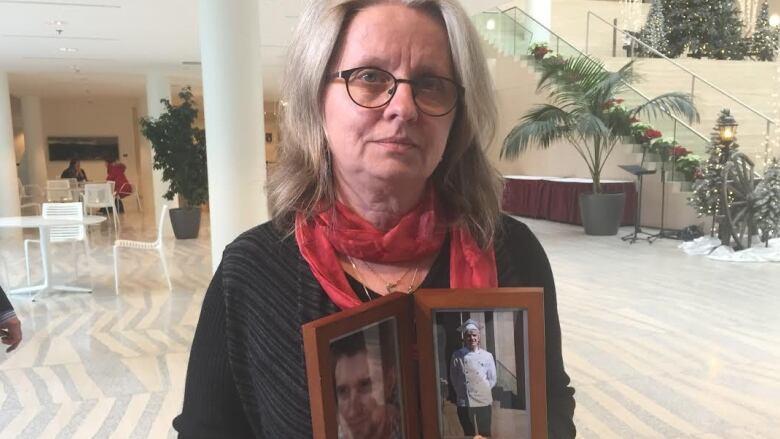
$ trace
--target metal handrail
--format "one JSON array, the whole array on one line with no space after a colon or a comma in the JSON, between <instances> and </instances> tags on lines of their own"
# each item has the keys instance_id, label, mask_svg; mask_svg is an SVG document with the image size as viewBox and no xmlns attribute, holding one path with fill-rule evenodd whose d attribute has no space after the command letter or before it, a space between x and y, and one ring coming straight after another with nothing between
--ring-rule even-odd
<instances>
[{"instance_id":1,"label":"metal handrail","mask_svg":"<svg viewBox=\"0 0 780 439\"><path fill-rule=\"evenodd\" d=\"M694 84L696 79L708 85L720 93L734 101L749 111L764 119L771 124L776 124L773 120L759 111L753 108L736 97L718 87L687 68L681 65L676 62L634 36L628 33L591 11L588 11L586 25L586 32L585 53L588 54L589 44L590 18L591 15L624 35L648 49L660 57L671 63L680 69L690 74L693 78L691 86L691 95L694 96Z\"/></svg>"},{"instance_id":2,"label":"metal handrail","mask_svg":"<svg viewBox=\"0 0 780 439\"><path fill-rule=\"evenodd\" d=\"M504 10L498 9L500 13L507 15L507 17L514 19L505 12L515 10L521 13L544 29L559 40L562 41L582 56L590 58L590 55L585 54L575 46L540 22L522 10L516 7L514 7ZM675 122L680 124L687 128L697 136L703 140L709 143L710 139L701 134L689 125L664 109L661 109L665 114L675 120ZM625 85L647 101L651 99L630 84L624 82Z\"/></svg>"}]
</instances>

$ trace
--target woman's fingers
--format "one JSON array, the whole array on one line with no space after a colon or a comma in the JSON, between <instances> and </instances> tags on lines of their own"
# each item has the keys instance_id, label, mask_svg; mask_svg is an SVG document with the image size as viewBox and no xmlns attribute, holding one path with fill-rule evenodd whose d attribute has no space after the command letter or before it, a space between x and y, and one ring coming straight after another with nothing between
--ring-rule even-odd
<instances>
[{"instance_id":1,"label":"woman's fingers","mask_svg":"<svg viewBox=\"0 0 780 439\"><path fill-rule=\"evenodd\" d=\"M21 322L15 316L2 324L0 328L2 336L2 344L10 345L6 352L10 352L17 348L22 340Z\"/></svg>"}]
</instances>

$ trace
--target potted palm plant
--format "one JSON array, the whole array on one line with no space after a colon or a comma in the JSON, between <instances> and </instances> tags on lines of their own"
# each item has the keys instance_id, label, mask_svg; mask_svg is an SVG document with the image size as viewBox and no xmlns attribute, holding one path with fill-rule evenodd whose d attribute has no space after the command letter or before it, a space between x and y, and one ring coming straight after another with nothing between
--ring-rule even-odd
<instances>
[{"instance_id":1,"label":"potted palm plant","mask_svg":"<svg viewBox=\"0 0 780 439\"><path fill-rule=\"evenodd\" d=\"M633 69L633 60L616 72L607 72L600 61L582 56L568 59L565 63L542 63L542 74L536 90L549 92L550 102L533 107L510 132L504 140L501 151L501 158L513 159L532 146L548 149L554 141L567 141L585 162L593 182L592 187L593 192L580 195L580 209L586 233L597 235L613 235L617 233L625 199L624 194L607 194L602 192L601 177L603 169L618 142L634 142L635 132L631 127L642 115L657 116L662 113L670 113L690 121L698 121L699 115L690 95L677 92L662 94L637 106L628 106L617 97L630 91L629 85L638 79Z\"/></svg>"},{"instance_id":2,"label":"potted palm plant","mask_svg":"<svg viewBox=\"0 0 780 439\"><path fill-rule=\"evenodd\" d=\"M153 169L162 170L162 179L169 183L169 189L162 197L171 201L177 194L180 208L170 209L170 218L175 236L179 239L197 238L200 222L200 206L208 201L208 188L205 131L195 125L198 113L190 87L185 87L179 92L180 104L174 105L167 99L161 100L166 109L157 119L145 118L140 119L141 132L150 142L154 150Z\"/></svg>"}]
</instances>

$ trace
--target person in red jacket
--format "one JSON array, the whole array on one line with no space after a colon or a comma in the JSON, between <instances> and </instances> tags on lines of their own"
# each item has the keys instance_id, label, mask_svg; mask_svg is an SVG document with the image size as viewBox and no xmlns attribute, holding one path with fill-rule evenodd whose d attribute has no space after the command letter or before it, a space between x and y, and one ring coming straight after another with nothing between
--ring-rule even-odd
<instances>
[{"instance_id":1,"label":"person in red jacket","mask_svg":"<svg viewBox=\"0 0 780 439\"><path fill-rule=\"evenodd\" d=\"M107 172L106 180L115 182L114 191L115 189L115 195L120 198L117 201L117 209L119 213L123 213L124 211L123 205L121 199L129 195L133 192L133 188L125 174L126 167L123 163L116 161L106 160Z\"/></svg>"}]
</instances>

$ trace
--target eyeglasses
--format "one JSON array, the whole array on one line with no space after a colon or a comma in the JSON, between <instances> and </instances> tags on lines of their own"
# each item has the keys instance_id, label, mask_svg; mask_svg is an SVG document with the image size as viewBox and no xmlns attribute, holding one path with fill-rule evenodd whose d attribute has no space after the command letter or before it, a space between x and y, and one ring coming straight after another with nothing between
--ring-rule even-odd
<instances>
[{"instance_id":1,"label":"eyeglasses","mask_svg":"<svg viewBox=\"0 0 780 439\"><path fill-rule=\"evenodd\" d=\"M400 83L408 83L411 87L414 101L418 109L424 114L435 117L443 116L451 112L457 105L460 95L465 89L450 79L431 75L424 76L414 79L398 79L385 70L373 67L359 67L341 71L332 74L333 78L344 78L348 94L356 105L366 108L378 108L388 104L395 94Z\"/></svg>"}]
</instances>

